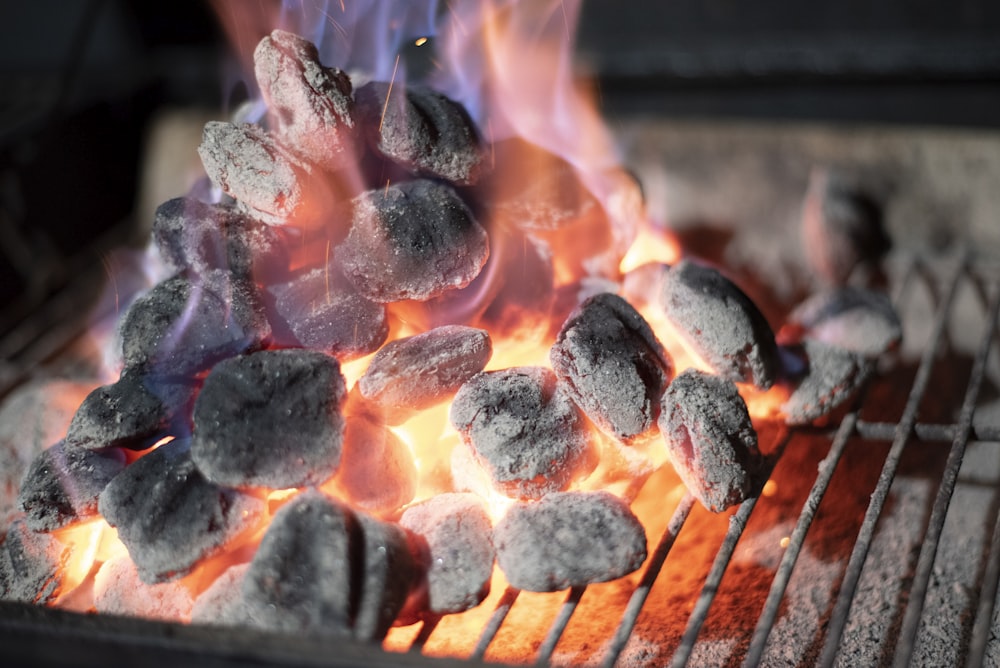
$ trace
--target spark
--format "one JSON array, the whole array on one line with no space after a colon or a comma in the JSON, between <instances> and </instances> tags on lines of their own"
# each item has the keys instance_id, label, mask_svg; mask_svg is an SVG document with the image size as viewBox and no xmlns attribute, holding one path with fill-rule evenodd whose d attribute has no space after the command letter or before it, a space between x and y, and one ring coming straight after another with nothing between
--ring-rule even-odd
<instances>
[{"instance_id":1,"label":"spark","mask_svg":"<svg viewBox=\"0 0 1000 668\"><path fill-rule=\"evenodd\" d=\"M386 183L384 196L388 198L388 192L390 185L391 180L387 178Z\"/></svg>"},{"instance_id":2,"label":"spark","mask_svg":"<svg viewBox=\"0 0 1000 668\"><path fill-rule=\"evenodd\" d=\"M106 255L101 253L100 259L107 275L113 287L115 300L115 313L120 314L120 296L116 276Z\"/></svg>"},{"instance_id":3,"label":"spark","mask_svg":"<svg viewBox=\"0 0 1000 668\"><path fill-rule=\"evenodd\" d=\"M489 137L490 147L490 151L491 169L495 169L496 165L495 158L495 137L492 125L492 119L490 116L487 120L487 129Z\"/></svg>"},{"instance_id":4,"label":"spark","mask_svg":"<svg viewBox=\"0 0 1000 668\"><path fill-rule=\"evenodd\" d=\"M318 2L314 2L314 8L324 16L329 22L331 26L339 32L342 37L347 38L348 34L346 30L333 16L320 6ZM346 9L344 5L344 0L341 0L341 8L344 13L346 13Z\"/></svg>"},{"instance_id":5,"label":"spark","mask_svg":"<svg viewBox=\"0 0 1000 668\"><path fill-rule=\"evenodd\" d=\"M397 72L399 61L399 53L396 56L393 72L390 80L379 126L379 132L381 133L383 127L385 115L386 114L394 82Z\"/></svg>"},{"instance_id":6,"label":"spark","mask_svg":"<svg viewBox=\"0 0 1000 668\"><path fill-rule=\"evenodd\" d=\"M331 301L330 278L330 263L331 241L332 240L328 239L325 248L325 267L324 272L325 276L325 285L327 305L330 305Z\"/></svg>"},{"instance_id":7,"label":"spark","mask_svg":"<svg viewBox=\"0 0 1000 668\"><path fill-rule=\"evenodd\" d=\"M787 548L790 543L790 538L787 536L780 538L779 544L781 548Z\"/></svg>"},{"instance_id":8,"label":"spark","mask_svg":"<svg viewBox=\"0 0 1000 668\"><path fill-rule=\"evenodd\" d=\"M449 11L456 26L463 35L467 35L468 31L461 19L459 13L455 11L450 2L445 3Z\"/></svg>"},{"instance_id":9,"label":"spark","mask_svg":"<svg viewBox=\"0 0 1000 668\"><path fill-rule=\"evenodd\" d=\"M340 4L342 12L342 13L346 13L346 9L344 0L340 0Z\"/></svg>"},{"instance_id":10,"label":"spark","mask_svg":"<svg viewBox=\"0 0 1000 668\"><path fill-rule=\"evenodd\" d=\"M565 6L564 0L560 0L560 7L562 11L563 20L565 33L568 38L570 34L569 23Z\"/></svg>"},{"instance_id":11,"label":"spark","mask_svg":"<svg viewBox=\"0 0 1000 668\"><path fill-rule=\"evenodd\" d=\"M428 42L428 38L426 37L419 37L415 42L415 46L419 47L422 46Z\"/></svg>"}]
</instances>

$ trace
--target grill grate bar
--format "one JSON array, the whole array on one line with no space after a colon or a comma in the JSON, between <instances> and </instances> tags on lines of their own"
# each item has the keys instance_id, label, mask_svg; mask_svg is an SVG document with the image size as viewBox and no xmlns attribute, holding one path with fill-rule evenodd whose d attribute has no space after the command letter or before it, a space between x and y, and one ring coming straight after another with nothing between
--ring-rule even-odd
<instances>
[{"instance_id":1,"label":"grill grate bar","mask_svg":"<svg viewBox=\"0 0 1000 668\"><path fill-rule=\"evenodd\" d=\"M656 549L649 559L645 572L630 598L619 625L601 664L602 668L612 668L630 636L644 604L679 533L691 512L695 499L691 493L687 492L679 503L658 544Z\"/></svg>"},{"instance_id":2,"label":"grill grate bar","mask_svg":"<svg viewBox=\"0 0 1000 668\"><path fill-rule=\"evenodd\" d=\"M817 478L803 506L802 511L780 562L756 627L743 665L748 668L759 664L768 638L773 627L786 589L809 529L849 440L854 433L858 420L858 411L851 411L841 423L827 456L820 465Z\"/></svg>"},{"instance_id":3,"label":"grill grate bar","mask_svg":"<svg viewBox=\"0 0 1000 668\"><path fill-rule=\"evenodd\" d=\"M911 438L921 400L927 388L935 358L945 334L945 325L956 296L959 283L967 263L965 253L948 284L946 296L939 303L930 340L923 352L918 370L891 447L872 495L848 563L834 609L828 625L826 638L818 665L829 667L834 663L860 577L874 534L876 525L887 498L904 448ZM928 281L928 285L935 295L934 281Z\"/></svg>"},{"instance_id":4,"label":"grill grate bar","mask_svg":"<svg viewBox=\"0 0 1000 668\"><path fill-rule=\"evenodd\" d=\"M563 605L558 615L550 627L549 632L540 646L536 661L537 665L547 665L556 646L578 605L581 598L586 590L586 586L577 586L571 588Z\"/></svg>"},{"instance_id":5,"label":"grill grate bar","mask_svg":"<svg viewBox=\"0 0 1000 668\"><path fill-rule=\"evenodd\" d=\"M508 586L485 626L477 644L470 657L474 661L481 661L488 648L520 593L520 589Z\"/></svg>"},{"instance_id":6,"label":"grill grate bar","mask_svg":"<svg viewBox=\"0 0 1000 668\"><path fill-rule=\"evenodd\" d=\"M1000 290L997 291L991 303L986 327L974 363L963 404L954 442L952 446L922 545L900 633L897 641L894 667L904 668L909 662L918 632L928 586L946 516L968 441L975 405L986 369L986 364L996 329L997 316L1000 311Z\"/></svg>"},{"instance_id":7,"label":"grill grate bar","mask_svg":"<svg viewBox=\"0 0 1000 668\"><path fill-rule=\"evenodd\" d=\"M953 424L947 424L915 423L912 428L914 440L929 442L952 442L956 437L959 427ZM898 427L897 423L857 421L855 428L859 436L870 441L892 441ZM1000 441L1000 425L969 425L969 440L990 441Z\"/></svg>"},{"instance_id":8,"label":"grill grate bar","mask_svg":"<svg viewBox=\"0 0 1000 668\"><path fill-rule=\"evenodd\" d=\"M967 668L980 668L984 663L986 648L992 632L993 611L996 604L995 599L1000 578L1000 514L999 512L993 530L988 562L983 577L979 594L980 596L970 640L968 656Z\"/></svg>"}]
</instances>

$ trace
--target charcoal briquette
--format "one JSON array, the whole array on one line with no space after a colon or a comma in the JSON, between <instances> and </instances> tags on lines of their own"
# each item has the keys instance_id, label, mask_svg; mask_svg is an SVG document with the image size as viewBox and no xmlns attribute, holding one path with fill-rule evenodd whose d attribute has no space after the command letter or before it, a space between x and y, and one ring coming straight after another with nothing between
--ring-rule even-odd
<instances>
[{"instance_id":1,"label":"charcoal briquette","mask_svg":"<svg viewBox=\"0 0 1000 668\"><path fill-rule=\"evenodd\" d=\"M176 622L187 621L193 604L192 594L183 582L177 581L152 584L143 581L136 566L126 554L105 562L96 573L94 584L94 607L98 613Z\"/></svg>"},{"instance_id":2,"label":"charcoal briquette","mask_svg":"<svg viewBox=\"0 0 1000 668\"><path fill-rule=\"evenodd\" d=\"M370 82L359 88L355 95L359 116L370 144L380 154L420 175L441 178L459 185L470 185L477 180L483 158L483 153L478 133L469 115L460 104L429 88L379 82Z\"/></svg>"},{"instance_id":3,"label":"charcoal briquette","mask_svg":"<svg viewBox=\"0 0 1000 668\"><path fill-rule=\"evenodd\" d=\"M288 223L307 229L322 225L333 202L331 185L323 175L280 144L259 126L253 124L212 121L206 124L198 151L207 174L214 184L237 201L250 215L267 224L280 225Z\"/></svg>"},{"instance_id":4,"label":"charcoal briquette","mask_svg":"<svg viewBox=\"0 0 1000 668\"><path fill-rule=\"evenodd\" d=\"M368 512L383 516L392 513L413 499L416 489L417 473L411 451L395 434L384 425L365 415L353 415L348 418L343 438L341 461L332 483L338 491L356 507Z\"/></svg>"},{"instance_id":5,"label":"charcoal briquette","mask_svg":"<svg viewBox=\"0 0 1000 668\"><path fill-rule=\"evenodd\" d=\"M802 363L797 365L802 371L794 375L789 381L793 388L790 395L780 408L788 424L795 425L808 424L831 412L851 397L867 379L872 368L870 362L858 353L806 337L799 346L785 347L789 354Z\"/></svg>"},{"instance_id":6,"label":"charcoal briquette","mask_svg":"<svg viewBox=\"0 0 1000 668\"><path fill-rule=\"evenodd\" d=\"M659 413L660 395L672 376L672 364L666 352L643 317L622 298L610 293L603 293L588 299L567 319L550 350L549 356L553 369L577 404L592 421L605 432L623 441L629 441L652 429Z\"/></svg>"},{"instance_id":7,"label":"charcoal briquette","mask_svg":"<svg viewBox=\"0 0 1000 668\"><path fill-rule=\"evenodd\" d=\"M159 437L172 424L190 422L190 410L196 388L193 382L177 381L168 377L149 375L136 370L125 372L115 383L97 388L90 393L81 404L68 428L66 442L68 448L95 450L116 447L142 450L151 446L150 439Z\"/></svg>"},{"instance_id":8,"label":"charcoal briquette","mask_svg":"<svg viewBox=\"0 0 1000 668\"><path fill-rule=\"evenodd\" d=\"M194 433L191 448L193 461L204 476L215 483L235 487L262 487L282 489L323 483L333 475L340 461L344 422L341 409L345 396L345 382L335 358L317 351L288 349L263 351L228 359L215 366L206 378L194 408Z\"/></svg>"},{"instance_id":9,"label":"charcoal briquette","mask_svg":"<svg viewBox=\"0 0 1000 668\"><path fill-rule=\"evenodd\" d=\"M818 292L796 307L788 317L778 336L778 341L783 344L794 344L805 338L813 339L861 354L869 358L875 358L898 346L902 338L902 327L900 319L886 294L848 285Z\"/></svg>"},{"instance_id":10,"label":"charcoal briquette","mask_svg":"<svg viewBox=\"0 0 1000 668\"><path fill-rule=\"evenodd\" d=\"M665 277L660 295L660 303L671 322L690 347L720 376L736 382L751 383L762 389L768 389L776 379L780 365L774 335L766 319L749 297L717 270L685 258L671 267Z\"/></svg>"},{"instance_id":11,"label":"charcoal briquette","mask_svg":"<svg viewBox=\"0 0 1000 668\"><path fill-rule=\"evenodd\" d=\"M353 141L354 116L351 81L342 70L321 65L316 47L310 42L289 32L275 30L259 42L254 52L254 71L262 95L268 106L270 126L286 145L309 161L329 170L345 167L354 160Z\"/></svg>"},{"instance_id":12,"label":"charcoal briquette","mask_svg":"<svg viewBox=\"0 0 1000 668\"><path fill-rule=\"evenodd\" d=\"M287 273L289 262L288 250L277 229L252 219L232 206L220 204L208 204L189 197L179 197L165 202L156 209L152 230L153 240L166 263L177 272L190 271L196 274L204 274L215 269L223 269L242 279L268 283Z\"/></svg>"},{"instance_id":13,"label":"charcoal briquette","mask_svg":"<svg viewBox=\"0 0 1000 668\"><path fill-rule=\"evenodd\" d=\"M125 466L125 456L121 450L112 449L96 452L66 446L64 442L59 442L38 455L31 465L21 485L18 503L25 516L28 527L35 531L51 531L97 515L98 497L110 480L116 476Z\"/></svg>"},{"instance_id":14,"label":"charcoal briquette","mask_svg":"<svg viewBox=\"0 0 1000 668\"><path fill-rule=\"evenodd\" d=\"M647 549L644 529L625 502L606 492L562 492L550 494L536 502L514 504L492 533L498 563L511 586L528 591L548 592L617 579L638 569L646 558Z\"/></svg>"},{"instance_id":15,"label":"charcoal briquette","mask_svg":"<svg viewBox=\"0 0 1000 668\"><path fill-rule=\"evenodd\" d=\"M490 252L487 233L473 217L469 209L451 187L427 180L415 180L369 191L355 198L351 227L346 239L336 248L336 256L346 276L361 294L375 301L385 303L408 299L427 300L448 290L466 286L478 275Z\"/></svg>"},{"instance_id":16,"label":"charcoal briquette","mask_svg":"<svg viewBox=\"0 0 1000 668\"><path fill-rule=\"evenodd\" d=\"M353 636L362 641L381 641L407 602L408 598L423 576L426 566L414 559L411 538L405 529L395 524L378 520L363 513L356 513L361 534L360 552L355 558L361 558L360 579L352 584L359 589L357 596L357 608L354 613Z\"/></svg>"},{"instance_id":17,"label":"charcoal briquette","mask_svg":"<svg viewBox=\"0 0 1000 668\"><path fill-rule=\"evenodd\" d=\"M688 369L676 377L667 388L662 399L662 411L659 424L671 463L691 494L710 510L719 512L746 499L753 491L754 476L760 464L757 436L750 419L745 403L732 381L694 369Z\"/></svg>"},{"instance_id":18,"label":"charcoal briquette","mask_svg":"<svg viewBox=\"0 0 1000 668\"><path fill-rule=\"evenodd\" d=\"M588 474L596 463L595 447L588 432L589 428L582 414L558 382L554 372L542 367L518 367L476 374L462 386L453 400L450 411L451 422L499 491L514 498L539 498L550 492L566 489L571 482Z\"/></svg>"},{"instance_id":19,"label":"charcoal briquette","mask_svg":"<svg viewBox=\"0 0 1000 668\"><path fill-rule=\"evenodd\" d=\"M0 544L0 599L27 603L44 604L49 603L59 595L63 582L62 564L68 559L69 549L51 534L32 531L23 520L16 520L8 526Z\"/></svg>"},{"instance_id":20,"label":"charcoal briquette","mask_svg":"<svg viewBox=\"0 0 1000 668\"><path fill-rule=\"evenodd\" d=\"M243 563L229 567L204 591L195 598L191 611L191 622L197 624L228 626L247 626L253 624L248 607L243 598L242 584L249 567L249 563Z\"/></svg>"},{"instance_id":21,"label":"charcoal briquette","mask_svg":"<svg viewBox=\"0 0 1000 668\"><path fill-rule=\"evenodd\" d=\"M462 612L478 605L489 593L495 553L492 543L492 525L481 499L474 494L458 493L447 493L438 495L406 509L400 519L401 526L426 540L429 551L429 567L427 573L427 598L422 607L431 614L446 614Z\"/></svg>"},{"instance_id":22,"label":"charcoal briquette","mask_svg":"<svg viewBox=\"0 0 1000 668\"><path fill-rule=\"evenodd\" d=\"M165 280L134 302L124 317L120 329L124 363L127 370L141 371L146 374L185 377L209 368L220 360L260 346L270 335L270 328L253 285L244 281L232 280L222 272L216 271L192 281L182 275Z\"/></svg>"},{"instance_id":23,"label":"charcoal briquette","mask_svg":"<svg viewBox=\"0 0 1000 668\"><path fill-rule=\"evenodd\" d=\"M416 412L428 408L453 396L467 380L484 369L492 354L492 343L487 331L470 327L453 325L439 327L421 334L392 341L377 352L358 382L360 392L364 398L380 407L385 413L385 419L391 424L398 424Z\"/></svg>"},{"instance_id":24,"label":"charcoal briquette","mask_svg":"<svg viewBox=\"0 0 1000 668\"><path fill-rule=\"evenodd\" d=\"M193 464L187 440L178 439L159 447L128 466L106 486L99 498L98 509L110 525L118 529L118 536L129 552L143 582L153 584L178 578L189 572L202 560L220 552L235 540L256 526L264 511L264 502L258 498L208 482Z\"/></svg>"},{"instance_id":25,"label":"charcoal briquette","mask_svg":"<svg viewBox=\"0 0 1000 668\"><path fill-rule=\"evenodd\" d=\"M342 360L349 360L374 352L385 340L388 334L386 307L362 296L333 263L297 274L290 281L270 286L268 290L273 297L272 333L274 342L281 346L302 347L324 351Z\"/></svg>"}]
</instances>

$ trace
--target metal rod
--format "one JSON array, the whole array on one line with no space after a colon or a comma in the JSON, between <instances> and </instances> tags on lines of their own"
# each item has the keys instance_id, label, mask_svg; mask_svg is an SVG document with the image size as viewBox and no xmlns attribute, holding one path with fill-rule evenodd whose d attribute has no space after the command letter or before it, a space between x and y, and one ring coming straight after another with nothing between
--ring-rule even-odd
<instances>
[{"instance_id":1,"label":"metal rod","mask_svg":"<svg viewBox=\"0 0 1000 668\"><path fill-rule=\"evenodd\" d=\"M979 596L980 596L970 640L967 664L967 668L980 668L984 662L987 645L992 634L992 624L998 586L1000 578L1000 514L999 512L994 526L988 560L982 581Z\"/></svg>"},{"instance_id":2,"label":"metal rod","mask_svg":"<svg viewBox=\"0 0 1000 668\"><path fill-rule=\"evenodd\" d=\"M804 543L805 538L850 438L855 432L855 427L858 421L858 410L848 414L841 423L827 456L820 464L817 478L806 500L774 578L743 663L746 668L759 665L767 640L772 629L793 570Z\"/></svg>"},{"instance_id":3,"label":"metal rod","mask_svg":"<svg viewBox=\"0 0 1000 668\"><path fill-rule=\"evenodd\" d=\"M818 665L829 667L834 663L863 567L867 557L877 522L885 503L903 451L911 437L920 403L929 381L936 353L944 334L946 320L957 292L957 288L965 266L964 257L949 283L946 296L940 304L930 341L925 349L900 422L897 427L892 445L885 461L852 551L836 603L828 625L826 638Z\"/></svg>"},{"instance_id":4,"label":"metal rod","mask_svg":"<svg viewBox=\"0 0 1000 668\"><path fill-rule=\"evenodd\" d=\"M943 442L951 442L955 437L958 425L950 424L916 423L913 427L913 435L916 440L928 442L938 441ZM892 441L898 427L898 423L872 422L858 420L856 427L857 432L863 439L879 441ZM970 425L970 440L987 441L1000 441L1000 425Z\"/></svg>"},{"instance_id":5,"label":"metal rod","mask_svg":"<svg viewBox=\"0 0 1000 668\"><path fill-rule=\"evenodd\" d=\"M564 603L550 628L549 632L539 648L536 665L547 665L556 646L578 605L581 598L586 590L586 586L577 586L571 588Z\"/></svg>"},{"instance_id":6,"label":"metal rod","mask_svg":"<svg viewBox=\"0 0 1000 668\"><path fill-rule=\"evenodd\" d=\"M508 586L486 624L474 650L470 656L472 660L477 661L481 660L520 593L520 589Z\"/></svg>"},{"instance_id":7,"label":"metal rod","mask_svg":"<svg viewBox=\"0 0 1000 668\"><path fill-rule=\"evenodd\" d=\"M619 625L601 664L602 668L612 668L631 635L639 614L679 533L687 519L693 506L694 498L688 491L681 500L663 533L657 547L648 562L642 578L631 596Z\"/></svg>"}]
</instances>

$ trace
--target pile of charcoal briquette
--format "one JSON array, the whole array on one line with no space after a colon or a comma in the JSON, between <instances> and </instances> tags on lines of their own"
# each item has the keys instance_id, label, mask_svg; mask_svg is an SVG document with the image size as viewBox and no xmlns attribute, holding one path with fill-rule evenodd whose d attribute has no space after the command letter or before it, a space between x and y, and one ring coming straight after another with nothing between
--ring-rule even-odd
<instances>
[{"instance_id":1,"label":"pile of charcoal briquette","mask_svg":"<svg viewBox=\"0 0 1000 668\"><path fill-rule=\"evenodd\" d=\"M94 566L92 606L99 611L380 639L392 624L470 609L487 596L495 560L513 587L548 592L617 578L637 569L646 558L646 534L624 498L577 487L600 464L603 440L627 447L656 437L691 493L710 510L721 511L754 493L760 481L757 436L736 383L766 389L779 382L791 388L783 410L788 422L809 423L845 400L864 379L872 360L899 340L898 323L884 297L846 287L821 294L801 310L781 345L754 303L718 270L690 260L644 267L633 277L712 371L676 370L661 341L621 288L621 275L603 270L618 227L643 214L638 187L619 177L620 196L599 203L568 162L518 138L487 145L462 106L428 88L370 81L355 90L346 73L322 65L312 44L277 30L255 49L256 75L268 112L261 124L209 122L199 152L222 201L177 198L160 206L153 225L156 248L174 273L134 302L120 322L120 379L88 395L64 437L35 460L19 492L23 516L8 528L0 553L0 590L6 598L49 604L65 594L61 564L69 559L60 531L101 516L128 551ZM450 424L460 436L448 491L414 503L417 472L411 451L390 428L450 400ZM549 331L551 365L487 370L497 332ZM495 525L467 479L477 475L513 504ZM375 353L357 382L349 388L340 364ZM830 344L861 327L868 349ZM596 268L604 281L583 300L575 298ZM404 323L417 334L387 341Z\"/></svg>"}]
</instances>

